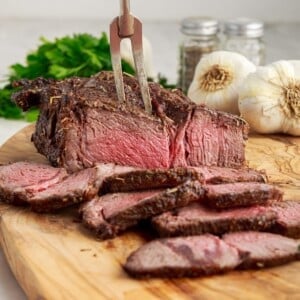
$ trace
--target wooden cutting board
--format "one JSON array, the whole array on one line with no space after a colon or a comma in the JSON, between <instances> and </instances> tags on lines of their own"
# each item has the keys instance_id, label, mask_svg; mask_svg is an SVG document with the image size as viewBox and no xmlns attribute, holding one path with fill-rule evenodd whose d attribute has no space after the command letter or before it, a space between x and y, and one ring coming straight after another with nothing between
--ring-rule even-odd
<instances>
[{"instance_id":1,"label":"wooden cutting board","mask_svg":"<svg viewBox=\"0 0 300 300\"><path fill-rule=\"evenodd\" d=\"M0 238L2 247L12 270L29 299L78 299L83 300L90 299L161 299L245 299L249 300L272 299L300 299L300 262L296 262L280 267L255 271L235 271L223 275L192 279L182 279L170 280L166 279L136 280L129 278L121 267L129 253L135 249L151 237L151 233L129 232L117 238L107 241L99 241L76 221L76 210L69 210L59 214L38 215L23 208L17 208L0 204ZM247 158L251 167L267 170L271 181L277 184L284 191L286 199L300 200L299 192L300 188L300 138L277 136L271 136L265 137L256 135L251 137L247 145ZM22 160L46 162L37 152L29 140L34 127L31 125L19 132L0 148L0 164Z\"/></svg>"}]
</instances>

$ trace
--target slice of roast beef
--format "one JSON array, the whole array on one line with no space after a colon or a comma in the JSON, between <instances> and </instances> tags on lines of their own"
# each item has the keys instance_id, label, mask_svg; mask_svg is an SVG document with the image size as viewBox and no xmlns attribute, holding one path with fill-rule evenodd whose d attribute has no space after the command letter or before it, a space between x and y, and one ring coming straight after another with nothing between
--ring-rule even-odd
<instances>
[{"instance_id":1,"label":"slice of roast beef","mask_svg":"<svg viewBox=\"0 0 300 300\"><path fill-rule=\"evenodd\" d=\"M9 165L0 166L0 199L5 202L17 205L24 205L28 203L28 199L36 193L43 191L64 180L68 175L65 169L61 168L54 168L48 165L25 162L17 162Z\"/></svg>"},{"instance_id":2,"label":"slice of roast beef","mask_svg":"<svg viewBox=\"0 0 300 300\"><path fill-rule=\"evenodd\" d=\"M277 201L282 200L283 193L274 186L269 184L250 182L243 183L244 182L233 183L213 185L205 185L205 191L204 204L209 207L219 209L239 207L254 205L268 204L266 203L270 200L274 200Z\"/></svg>"},{"instance_id":3,"label":"slice of roast beef","mask_svg":"<svg viewBox=\"0 0 300 300\"><path fill-rule=\"evenodd\" d=\"M248 256L247 251L241 251L227 244L217 237L210 235L202 235L200 236L160 239L152 241L142 246L131 254L127 259L124 268L131 276L138 277L175 277L208 275L220 273L234 269Z\"/></svg>"},{"instance_id":4,"label":"slice of roast beef","mask_svg":"<svg viewBox=\"0 0 300 300\"><path fill-rule=\"evenodd\" d=\"M96 168L88 168L69 175L62 181L40 192L36 193L31 197L27 199L28 202L33 210L37 212L50 212L82 202L89 201L97 195L104 179L117 173L117 174L121 175L125 172L130 172L135 169L134 167L119 166L112 164L97 164Z\"/></svg>"},{"instance_id":5,"label":"slice of roast beef","mask_svg":"<svg viewBox=\"0 0 300 300\"><path fill-rule=\"evenodd\" d=\"M146 170L148 169L135 170L131 172L127 172L122 174L116 174L112 176L106 178L103 183L101 190L102 193L109 193L126 192L144 190L154 189L159 188L168 188L175 187L183 183L188 180L198 180L199 182L203 182L202 174L194 169L192 168L185 168L180 167L172 169L158 169Z\"/></svg>"},{"instance_id":6,"label":"slice of roast beef","mask_svg":"<svg viewBox=\"0 0 300 300\"><path fill-rule=\"evenodd\" d=\"M223 236L224 242L231 246L236 248L241 251L249 252L249 256L245 258L245 259L239 267L244 269L270 267L282 264L295 260L300 259L300 242L296 240L276 234L251 231L241 232L227 234Z\"/></svg>"},{"instance_id":7,"label":"slice of roast beef","mask_svg":"<svg viewBox=\"0 0 300 300\"><path fill-rule=\"evenodd\" d=\"M91 229L102 239L111 238L115 236L119 233L132 226L137 224L141 220L146 219L169 210L179 207L185 206L190 203L197 200L202 197L204 192L201 184L197 181L188 181L178 187L161 191L159 190L126 193L108 194L101 197L97 197L81 206L80 212L85 226Z\"/></svg>"},{"instance_id":8,"label":"slice of roast beef","mask_svg":"<svg viewBox=\"0 0 300 300\"><path fill-rule=\"evenodd\" d=\"M98 164L97 167L85 169L71 175L67 174L66 170L61 168L54 168L48 165L25 162L19 162L8 165L0 166L0 199L5 202L20 205L30 205L34 211L47 212L59 209L82 201L86 201L96 196L102 183L105 178L117 173L121 175L124 172L130 172L136 169L132 167L118 166L111 164Z\"/></svg>"},{"instance_id":9,"label":"slice of roast beef","mask_svg":"<svg viewBox=\"0 0 300 300\"><path fill-rule=\"evenodd\" d=\"M99 188L99 183L97 180L97 168L88 168L75 173L70 175L64 180L40 192L36 192L33 196L28 198L27 200L31 207L33 211L40 212L51 212L62 208L67 207L80 202L87 201L91 199L97 195Z\"/></svg>"},{"instance_id":10,"label":"slice of roast beef","mask_svg":"<svg viewBox=\"0 0 300 300\"><path fill-rule=\"evenodd\" d=\"M155 83L150 84L151 97L154 110L152 115L147 114L144 109L137 80L132 77L124 76L127 103L121 103L117 101L114 79L111 72L103 72L89 79L72 78L60 81L41 79L30 81L22 80L15 84L23 88L12 97L16 103L25 110L33 105L38 104L40 108L40 115L32 139L39 152L45 155L54 166L63 166L73 172L79 169L94 166L97 162L106 163L115 163L121 165L129 165L144 168L163 168L207 165L232 167L236 168L244 165L244 142L247 137L248 126L242 119L229 114L213 111L193 103L178 90L174 91L165 90Z\"/></svg>"},{"instance_id":11,"label":"slice of roast beef","mask_svg":"<svg viewBox=\"0 0 300 300\"><path fill-rule=\"evenodd\" d=\"M180 167L172 169L154 169L150 170L142 169L120 174L116 173L114 176L107 177L103 183L102 190L103 193L110 193L134 191L158 188L167 188L174 187L184 182L189 179L192 180L197 180L202 183L207 183L216 184L234 182L265 182L266 178L265 174L252 169L238 169L215 167L204 167L190 167L184 168Z\"/></svg>"},{"instance_id":12,"label":"slice of roast beef","mask_svg":"<svg viewBox=\"0 0 300 300\"><path fill-rule=\"evenodd\" d=\"M192 167L199 173L203 179L203 183L212 184L228 183L243 182L259 182L263 183L267 182L267 177L264 171L258 171L253 169L247 168L242 168L238 169L221 167L217 167L211 166L209 167L205 166L200 167Z\"/></svg>"},{"instance_id":13,"label":"slice of roast beef","mask_svg":"<svg viewBox=\"0 0 300 300\"><path fill-rule=\"evenodd\" d=\"M273 232L281 234L289 237L296 238L300 238L300 201L281 201L277 202L271 203L269 208L273 211L277 213L277 220L272 229Z\"/></svg>"},{"instance_id":14,"label":"slice of roast beef","mask_svg":"<svg viewBox=\"0 0 300 300\"><path fill-rule=\"evenodd\" d=\"M151 219L154 227L162 237L175 236L181 236L198 235L208 233L216 235L221 235L230 232L250 230L261 231L265 231L275 224L276 220L277 214L266 207L260 206L255 206L243 208L238 208L220 211L207 208L199 203L192 203L186 207L180 208L173 211L164 213Z\"/></svg>"},{"instance_id":15,"label":"slice of roast beef","mask_svg":"<svg viewBox=\"0 0 300 300\"><path fill-rule=\"evenodd\" d=\"M186 144L185 148L187 165L194 166L205 165L238 168L242 165L245 160L244 145L241 141L247 139L248 129L241 119L237 119L236 116L229 114L220 114L219 112L200 106L198 106L194 111L192 118L186 129Z\"/></svg>"}]
</instances>

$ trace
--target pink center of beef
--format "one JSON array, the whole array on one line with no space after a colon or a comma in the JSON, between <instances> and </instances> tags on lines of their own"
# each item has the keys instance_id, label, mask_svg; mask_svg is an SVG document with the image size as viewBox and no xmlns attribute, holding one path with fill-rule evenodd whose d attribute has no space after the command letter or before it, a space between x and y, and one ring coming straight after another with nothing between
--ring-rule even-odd
<instances>
[{"instance_id":1,"label":"pink center of beef","mask_svg":"<svg viewBox=\"0 0 300 300\"><path fill-rule=\"evenodd\" d=\"M104 218L107 219L109 218L116 213L118 213L125 210L130 207L131 207L136 203L142 200L160 193L162 191L158 190L152 190L148 191L140 192L122 193L108 194L100 198L104 208L103 211Z\"/></svg>"},{"instance_id":2,"label":"pink center of beef","mask_svg":"<svg viewBox=\"0 0 300 300\"><path fill-rule=\"evenodd\" d=\"M86 159L92 161L107 162L111 162L122 165L128 165L149 168L156 168L161 167L168 168L170 163L169 152L169 137L167 131L162 126L159 121L152 121L147 122L147 119L140 122L138 117L133 118L131 115L125 116L119 112L112 112L103 110L100 115L97 111L91 109L87 111L87 119L83 127L83 138L81 142L81 150Z\"/></svg>"},{"instance_id":3,"label":"pink center of beef","mask_svg":"<svg viewBox=\"0 0 300 300\"><path fill-rule=\"evenodd\" d=\"M17 189L24 189L29 192L36 192L44 190L53 185L63 180L68 175L64 169L54 168L50 166L41 164L30 163L24 162L20 162L9 165L1 167L0 172L0 178L2 183L6 188Z\"/></svg>"}]
</instances>

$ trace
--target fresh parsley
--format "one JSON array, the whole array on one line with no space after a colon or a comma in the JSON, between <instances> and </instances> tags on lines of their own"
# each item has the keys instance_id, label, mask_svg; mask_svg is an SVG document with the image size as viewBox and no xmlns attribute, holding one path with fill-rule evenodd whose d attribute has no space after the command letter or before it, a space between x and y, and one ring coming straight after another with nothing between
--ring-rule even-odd
<instances>
[{"instance_id":1,"label":"fresh parsley","mask_svg":"<svg viewBox=\"0 0 300 300\"><path fill-rule=\"evenodd\" d=\"M11 73L8 79L7 85L0 89L0 116L5 118L20 119L24 118L29 121L35 121L37 114L36 110L31 111L24 114L11 100L11 95L17 90L12 87L12 82L23 78L32 79L38 77L62 79L74 76L84 77L88 77L102 70L112 70L109 41L105 32L99 38L85 33L83 34L76 34L72 36L67 36L50 41L44 38L40 40L41 44L38 46L37 50L27 55L25 65L18 63L10 66ZM129 63L122 61L122 69L129 74L134 74L134 70Z\"/></svg>"}]
</instances>

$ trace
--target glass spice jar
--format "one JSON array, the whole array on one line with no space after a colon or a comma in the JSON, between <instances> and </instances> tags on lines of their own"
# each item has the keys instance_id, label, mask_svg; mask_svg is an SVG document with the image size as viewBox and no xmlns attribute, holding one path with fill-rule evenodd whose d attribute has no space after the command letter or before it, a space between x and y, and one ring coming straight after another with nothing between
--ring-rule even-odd
<instances>
[{"instance_id":1,"label":"glass spice jar","mask_svg":"<svg viewBox=\"0 0 300 300\"><path fill-rule=\"evenodd\" d=\"M237 52L244 55L246 57L256 65L263 65L265 60L265 45L263 41L264 27L264 23L260 21L252 19L244 18L237 18L225 22L224 27L224 39L223 48L224 50Z\"/></svg>"},{"instance_id":2,"label":"glass spice jar","mask_svg":"<svg viewBox=\"0 0 300 300\"><path fill-rule=\"evenodd\" d=\"M183 35L183 40L180 46L179 70L178 87L182 89L186 93L193 79L195 69L200 59L204 56L218 49L219 45L219 40L218 36L219 28L219 22L213 18L207 17L192 17L184 19L181 23L181 31Z\"/></svg>"}]
</instances>

